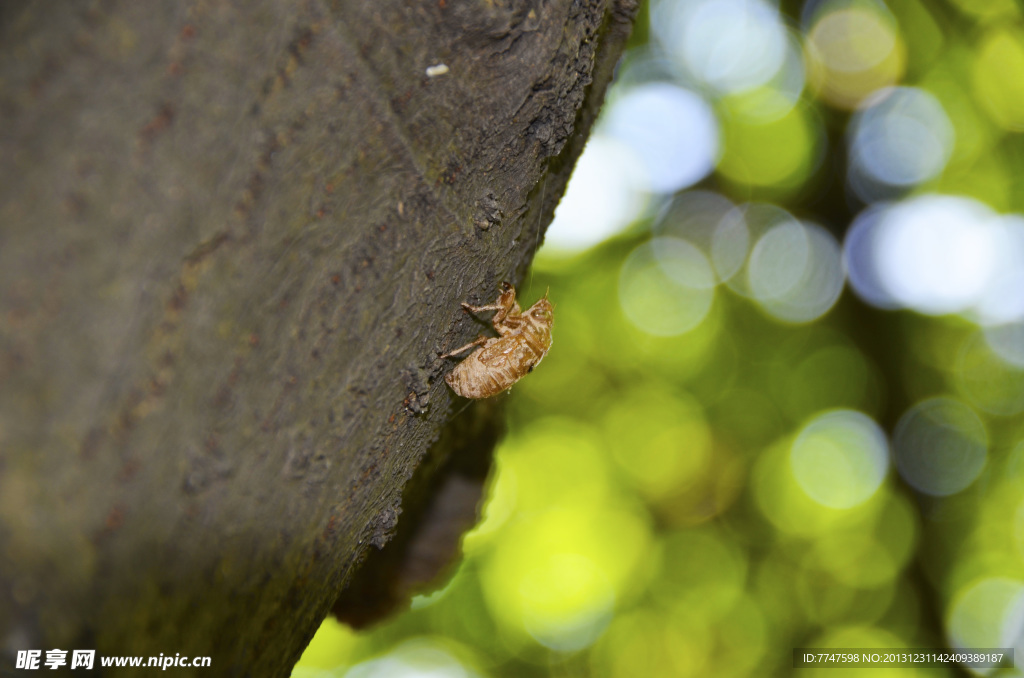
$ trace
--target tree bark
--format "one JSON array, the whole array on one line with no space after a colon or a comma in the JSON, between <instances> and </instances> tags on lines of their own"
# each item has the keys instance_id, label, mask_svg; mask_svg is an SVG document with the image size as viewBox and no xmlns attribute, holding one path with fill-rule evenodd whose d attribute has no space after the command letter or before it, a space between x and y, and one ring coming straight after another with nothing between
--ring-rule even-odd
<instances>
[{"instance_id":1,"label":"tree bark","mask_svg":"<svg viewBox=\"0 0 1024 678\"><path fill-rule=\"evenodd\" d=\"M0 10L0 647L7 654L19 649L97 649L99 654L211 656L215 675L283 675L292 666L329 609L360 622L387 610L445 559L430 544L454 544L466 521L452 506L475 507L475 495L498 430L501 409L486 402L454 417L464 405L440 379L450 365L436 355L480 333L458 302L489 303L502 280L521 281L579 152L629 31L635 0L340 0L164 1L101 0L88 3L7 2ZM383 549L397 528L404 534L374 577L356 574L369 552Z\"/></svg>"}]
</instances>

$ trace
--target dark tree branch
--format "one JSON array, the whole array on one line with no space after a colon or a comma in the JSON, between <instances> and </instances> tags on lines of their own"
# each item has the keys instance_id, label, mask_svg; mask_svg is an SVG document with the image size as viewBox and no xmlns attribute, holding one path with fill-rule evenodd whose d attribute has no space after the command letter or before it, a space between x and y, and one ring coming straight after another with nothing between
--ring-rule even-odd
<instances>
[{"instance_id":1,"label":"dark tree branch","mask_svg":"<svg viewBox=\"0 0 1024 678\"><path fill-rule=\"evenodd\" d=\"M490 301L500 280L521 280L584 140L629 29L633 0L366 0L136 2L103 0L92 3L12 3L0 9L0 576L0 648L96 648L102 653L211 655L218 675L282 674L290 667L369 551L385 547L398 524L436 530L443 507L450 450L461 449L486 458L495 437L496 407L465 412L472 424L443 433L459 403L440 378L448 367L435 354L464 342L477 331L458 303ZM423 575L424 539L411 527L378 601L360 601L361 609L387 609ZM443 63L449 72L429 78L426 68Z\"/></svg>"}]
</instances>

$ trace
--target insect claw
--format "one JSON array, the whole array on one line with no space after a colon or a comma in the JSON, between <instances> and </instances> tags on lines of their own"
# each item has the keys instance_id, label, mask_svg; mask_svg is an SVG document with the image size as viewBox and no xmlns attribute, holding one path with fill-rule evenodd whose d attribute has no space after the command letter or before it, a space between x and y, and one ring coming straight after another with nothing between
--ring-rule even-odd
<instances>
[{"instance_id":1,"label":"insect claw","mask_svg":"<svg viewBox=\"0 0 1024 678\"><path fill-rule=\"evenodd\" d=\"M505 292L506 292L514 288L514 286L510 283L506 281L504 281L500 284L500 288Z\"/></svg>"}]
</instances>

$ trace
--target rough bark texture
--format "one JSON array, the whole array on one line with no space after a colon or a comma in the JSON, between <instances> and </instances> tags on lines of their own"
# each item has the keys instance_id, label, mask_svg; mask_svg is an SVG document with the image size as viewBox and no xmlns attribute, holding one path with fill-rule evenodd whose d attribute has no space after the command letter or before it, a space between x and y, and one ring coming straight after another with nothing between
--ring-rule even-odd
<instances>
[{"instance_id":1,"label":"rough bark texture","mask_svg":"<svg viewBox=\"0 0 1024 678\"><path fill-rule=\"evenodd\" d=\"M15 649L94 648L109 654L212 655L214 675L285 675L329 609L357 621L372 618L435 569L437 544L454 544L475 498L496 434L501 408L463 408L440 377L449 366L435 354L473 338L481 327L460 311L459 301L488 302L502 279L520 282L580 149L629 29L633 0L337 0L8 2L0 6L0 650L5 666ZM388 543L397 526L402 532L388 560L365 559ZM429 78L424 70L441 62L449 72ZM468 453L471 464L450 458L454 449Z\"/></svg>"}]
</instances>

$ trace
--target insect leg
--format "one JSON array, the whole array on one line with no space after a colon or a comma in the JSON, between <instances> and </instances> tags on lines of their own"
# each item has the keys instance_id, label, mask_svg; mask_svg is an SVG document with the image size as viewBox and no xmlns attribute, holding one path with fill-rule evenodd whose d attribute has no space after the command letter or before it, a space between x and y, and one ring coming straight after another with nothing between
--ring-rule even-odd
<instances>
[{"instance_id":1,"label":"insect leg","mask_svg":"<svg viewBox=\"0 0 1024 678\"><path fill-rule=\"evenodd\" d=\"M462 308L468 312L478 313L486 311L496 311L501 310L506 307L500 304L493 304L481 306L474 306L465 302L462 303Z\"/></svg>"},{"instance_id":2,"label":"insect leg","mask_svg":"<svg viewBox=\"0 0 1024 678\"><path fill-rule=\"evenodd\" d=\"M475 340L459 348L444 354L439 354L438 359L444 359L462 353L471 348L482 345L488 341L488 337L482 336Z\"/></svg>"},{"instance_id":3,"label":"insect leg","mask_svg":"<svg viewBox=\"0 0 1024 678\"><path fill-rule=\"evenodd\" d=\"M474 306L466 302L461 304L464 311L476 314L487 311L496 311L491 322L495 329L503 334L501 327L509 317L521 315L521 311L516 301L515 287L504 281L501 286L503 291L499 296L495 303L481 306Z\"/></svg>"},{"instance_id":4,"label":"insect leg","mask_svg":"<svg viewBox=\"0 0 1024 678\"><path fill-rule=\"evenodd\" d=\"M501 304L494 304L476 307L464 302L462 305L463 309L469 312L477 313L487 311L497 311L493 317L491 322L495 329L501 332L501 327L508 317L512 309L508 306Z\"/></svg>"}]
</instances>

